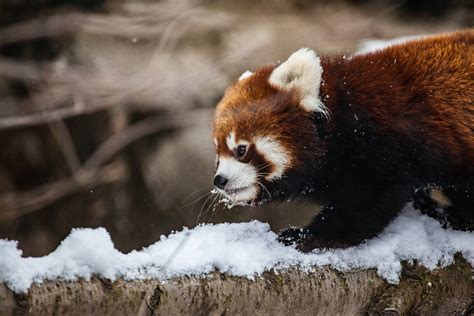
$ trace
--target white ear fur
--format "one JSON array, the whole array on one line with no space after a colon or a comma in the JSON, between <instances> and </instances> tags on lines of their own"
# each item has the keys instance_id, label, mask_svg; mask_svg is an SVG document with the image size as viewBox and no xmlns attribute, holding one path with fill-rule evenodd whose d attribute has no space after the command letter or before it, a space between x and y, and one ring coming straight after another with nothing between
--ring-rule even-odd
<instances>
[{"instance_id":1,"label":"white ear fur","mask_svg":"<svg viewBox=\"0 0 474 316\"><path fill-rule=\"evenodd\" d=\"M302 97L301 102L302 107L307 111L312 112L318 112L322 113L326 116L328 116L328 110L324 105L319 97L320 84L323 70L319 58L314 51L308 48L302 48L295 52L284 62L281 65L274 69L269 78L269 83L284 89L296 89L300 92Z\"/></svg>"}]
</instances>

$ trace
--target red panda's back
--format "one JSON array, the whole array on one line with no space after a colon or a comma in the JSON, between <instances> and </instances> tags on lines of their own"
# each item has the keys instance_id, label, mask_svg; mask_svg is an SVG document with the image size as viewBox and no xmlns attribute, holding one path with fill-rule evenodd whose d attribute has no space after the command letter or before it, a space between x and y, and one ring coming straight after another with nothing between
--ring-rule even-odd
<instances>
[{"instance_id":1,"label":"red panda's back","mask_svg":"<svg viewBox=\"0 0 474 316\"><path fill-rule=\"evenodd\" d=\"M347 81L360 104L364 105L374 119L379 121L380 125L414 138L425 137L434 154L451 159L465 170L474 171L474 29L466 31L429 37L399 45L395 45L380 51L355 57L345 65L344 77Z\"/></svg>"}]
</instances>

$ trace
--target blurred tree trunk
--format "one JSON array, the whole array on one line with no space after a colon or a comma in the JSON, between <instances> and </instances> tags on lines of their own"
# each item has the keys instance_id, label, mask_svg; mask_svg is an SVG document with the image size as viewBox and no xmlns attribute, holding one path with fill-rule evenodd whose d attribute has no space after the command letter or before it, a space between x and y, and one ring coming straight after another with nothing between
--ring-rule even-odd
<instances>
[{"instance_id":1,"label":"blurred tree trunk","mask_svg":"<svg viewBox=\"0 0 474 316\"><path fill-rule=\"evenodd\" d=\"M27 294L14 294L4 286L0 284L0 315L42 314L95 315L190 315L257 314L280 315L296 314L315 315L331 315L335 314L348 315L363 314L382 315L472 315L474 308L474 284L471 265L461 258L457 258L455 264L431 272L417 265L405 265L400 285L391 285L382 280L373 270L362 270L342 273L328 268L323 268L310 272L291 270L279 273L268 272L253 280L216 273L206 278L183 277L164 282L155 280L145 281L121 281L111 282L96 278L90 281L64 282L47 282L41 285L34 285Z\"/></svg>"}]
</instances>

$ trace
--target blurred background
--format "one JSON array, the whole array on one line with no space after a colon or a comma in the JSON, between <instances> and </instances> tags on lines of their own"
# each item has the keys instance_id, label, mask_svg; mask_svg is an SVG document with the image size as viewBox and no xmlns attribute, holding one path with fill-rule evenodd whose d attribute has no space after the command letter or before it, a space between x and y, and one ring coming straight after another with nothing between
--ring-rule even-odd
<instances>
[{"instance_id":1,"label":"blurred background","mask_svg":"<svg viewBox=\"0 0 474 316\"><path fill-rule=\"evenodd\" d=\"M287 226L305 224L318 210L318 206L295 202L256 208L224 207L211 195L214 159L211 131L213 110L228 84L246 70L284 59L300 47L308 46L323 54L351 54L377 40L450 31L473 26L474 0L375 0L371 1L249 0L229 1L205 0L133 1L107 0L1 0L0 5L0 238L16 239L25 255L43 255L53 250L73 227L105 227L111 234L117 248L123 251L142 248L158 240L162 234L203 223L234 222L256 219L267 222L277 231Z\"/></svg>"}]
</instances>

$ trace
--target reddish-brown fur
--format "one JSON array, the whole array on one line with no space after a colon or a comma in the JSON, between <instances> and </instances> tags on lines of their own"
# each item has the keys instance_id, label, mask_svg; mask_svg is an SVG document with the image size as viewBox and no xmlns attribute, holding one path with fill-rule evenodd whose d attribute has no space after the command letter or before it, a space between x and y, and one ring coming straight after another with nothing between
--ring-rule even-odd
<instances>
[{"instance_id":1,"label":"reddish-brown fur","mask_svg":"<svg viewBox=\"0 0 474 316\"><path fill-rule=\"evenodd\" d=\"M460 168L472 168L474 160L474 79L472 70L474 61L474 30L436 36L402 45L396 45L383 50L348 59L342 58L323 58L322 65L324 70L321 94L324 103L331 113L336 111L340 98L334 95L339 90L345 90L358 99L360 104L371 104L364 109L379 124L380 132L391 131L411 137L417 137L421 135L410 135L414 125L424 126L426 130L425 139L426 145L432 147L433 153L440 153L443 158L458 162ZM298 156L298 144L293 143L295 133L301 138L312 138L312 127L304 124L310 115L298 106L299 99L296 92L284 92L268 84L268 78L275 66L267 66L257 71L256 75L244 80L234 82L227 90L217 109L215 116L214 135L220 145L218 149L220 155L231 155L225 144L225 138L231 130L237 129L237 138L245 139L250 137L249 133L260 135L276 135L294 155ZM280 116L274 107L276 103L281 103ZM285 123L281 125L281 115L284 116ZM409 106L415 102L418 106ZM425 98L427 102L419 102ZM248 107L249 103L256 106ZM441 85L446 88L440 90Z\"/></svg>"},{"instance_id":2,"label":"reddish-brown fur","mask_svg":"<svg viewBox=\"0 0 474 316\"><path fill-rule=\"evenodd\" d=\"M281 182L273 181L266 183L272 201L304 194L307 198L324 202L326 207L305 230L307 234L300 249L307 250L320 246L348 246L377 235L398 213L409 200L416 188L432 184L441 187L452 201L446 216L455 228L474 229L474 29L460 32L433 36L350 58L336 57L325 57L320 61L323 69L320 97L330 114L328 119L321 113L305 111L300 103L302 97L296 89L287 91L271 85L268 81L275 65L264 67L248 78L234 82L227 90L216 111L214 126L214 136L218 142L217 150L220 157L233 155L226 144L226 137L233 131L238 139L252 142L253 136L272 136L288 151L291 161ZM252 158L245 161L254 163L259 172L271 172L272 168L251 144ZM301 237L298 233L291 232L283 235L293 241Z\"/></svg>"},{"instance_id":3,"label":"reddish-brown fur","mask_svg":"<svg viewBox=\"0 0 474 316\"><path fill-rule=\"evenodd\" d=\"M434 36L400 45L393 46L383 50L364 55L357 56L349 60L338 58L334 59L326 58L321 62L324 70L321 91L325 104L332 112L336 111L340 98L333 94L339 90L345 90L358 100L360 105L371 104L363 109L377 123L381 133L388 132L396 132L409 138L419 138L421 134L411 135L419 130L416 126L423 126L425 131L423 136L426 146L430 147L433 154L457 163L460 168L469 168L472 173L474 162L474 30Z\"/></svg>"}]
</instances>

